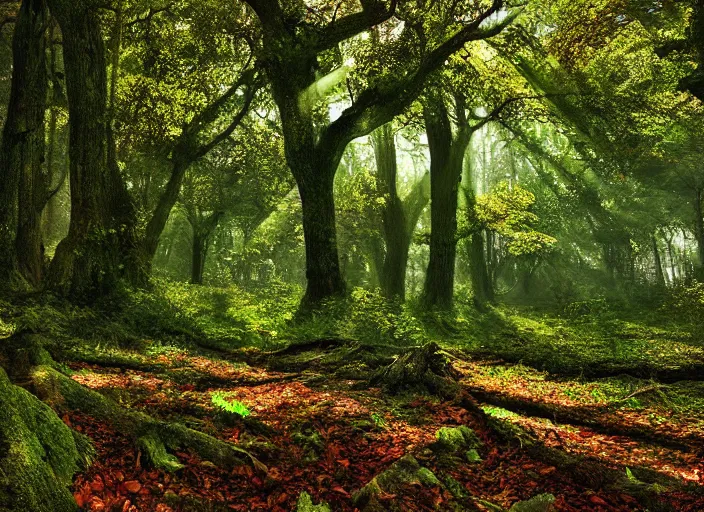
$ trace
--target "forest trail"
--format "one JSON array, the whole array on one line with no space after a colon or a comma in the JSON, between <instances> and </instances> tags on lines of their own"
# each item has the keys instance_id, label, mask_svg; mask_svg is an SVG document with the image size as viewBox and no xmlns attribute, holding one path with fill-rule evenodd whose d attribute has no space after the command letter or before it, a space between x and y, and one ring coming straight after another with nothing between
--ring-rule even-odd
<instances>
[{"instance_id":1,"label":"forest trail","mask_svg":"<svg viewBox=\"0 0 704 512\"><path fill-rule=\"evenodd\" d=\"M376 368L392 360L391 351L347 341L318 341L275 352L239 351L227 356L157 346L150 356L141 355L108 364L71 362L72 379L108 396L123 406L168 421L175 421L246 449L266 466L266 471L245 464L226 472L188 452L175 452L184 468L174 473L151 469L128 437L84 414L65 413L64 421L94 439L98 453L95 465L75 479L73 493L85 510L156 511L185 510L294 510L301 491L309 492L315 504L325 500L334 511L355 511L354 494L401 458L409 454L441 480L441 485L424 485L417 481L378 496L378 503L387 510L498 510L543 493L554 494L556 510L644 511L639 479L656 484L653 498L662 507L685 512L704 510L703 413L704 388L692 382L664 386L634 379L591 381L556 379L526 367L472 359L457 350L447 354L461 375L460 385L477 399L486 416L465 400L448 401L411 393L393 397L364 384ZM473 453L437 451L440 429L469 426L481 442ZM246 405L247 417L224 412L221 401ZM633 492L610 481L617 473L633 484ZM577 458L565 463L554 455L563 452ZM595 474L586 479L580 465Z\"/></svg>"}]
</instances>

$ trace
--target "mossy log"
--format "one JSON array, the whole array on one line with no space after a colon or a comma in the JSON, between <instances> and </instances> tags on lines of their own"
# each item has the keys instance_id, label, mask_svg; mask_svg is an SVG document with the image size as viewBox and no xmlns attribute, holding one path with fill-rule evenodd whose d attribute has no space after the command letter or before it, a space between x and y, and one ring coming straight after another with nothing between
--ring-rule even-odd
<instances>
[{"instance_id":1,"label":"mossy log","mask_svg":"<svg viewBox=\"0 0 704 512\"><path fill-rule=\"evenodd\" d=\"M370 381L371 386L381 386L384 391L393 394L405 391L413 391L432 394L447 398L454 398L460 390L457 381L461 375L455 370L442 353L440 348L434 341L423 346L414 348L401 355L392 363L375 374Z\"/></svg>"},{"instance_id":2,"label":"mossy log","mask_svg":"<svg viewBox=\"0 0 704 512\"><path fill-rule=\"evenodd\" d=\"M45 365L34 368L31 376L37 395L56 409L64 408L85 413L97 419L111 424L115 429L132 437L154 466L170 471L175 470L182 466L176 458L166 450L190 449L203 458L225 469L231 469L236 466L250 462L259 470L266 472L267 468L247 451L240 448L179 424L160 421L140 412L125 409L96 391L90 390L50 367Z\"/></svg>"},{"instance_id":3,"label":"mossy log","mask_svg":"<svg viewBox=\"0 0 704 512\"><path fill-rule=\"evenodd\" d=\"M0 368L0 455L0 512L72 512L77 510L77 505L69 489L74 475L90 455L91 447L80 434L75 433L56 415L52 409L24 389L12 384L4 370Z\"/></svg>"}]
</instances>

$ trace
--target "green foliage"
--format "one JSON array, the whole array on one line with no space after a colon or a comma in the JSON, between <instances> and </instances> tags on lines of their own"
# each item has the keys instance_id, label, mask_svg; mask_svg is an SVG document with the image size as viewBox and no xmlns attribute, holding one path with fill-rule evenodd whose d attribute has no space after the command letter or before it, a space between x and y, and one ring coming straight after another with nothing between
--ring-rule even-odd
<instances>
[{"instance_id":1,"label":"green foliage","mask_svg":"<svg viewBox=\"0 0 704 512\"><path fill-rule=\"evenodd\" d=\"M671 291L665 303L664 308L684 320L697 326L702 326L704 323L704 283L696 282L688 286L681 286L676 288Z\"/></svg>"},{"instance_id":2,"label":"green foliage","mask_svg":"<svg viewBox=\"0 0 704 512\"><path fill-rule=\"evenodd\" d=\"M538 217L530 210L535 202L535 195L531 192L518 185L511 187L506 182L502 182L491 193L478 197L476 203L476 215L479 222L485 227L501 235L506 238L509 252L515 256L533 254L548 251L558 240L546 234L534 230L531 226L538 221Z\"/></svg>"},{"instance_id":3,"label":"green foliage","mask_svg":"<svg viewBox=\"0 0 704 512\"><path fill-rule=\"evenodd\" d=\"M227 398L225 393L214 393L211 397L212 403L219 408L229 413L244 417L250 416L251 412L247 406L241 402L236 400L230 400Z\"/></svg>"}]
</instances>

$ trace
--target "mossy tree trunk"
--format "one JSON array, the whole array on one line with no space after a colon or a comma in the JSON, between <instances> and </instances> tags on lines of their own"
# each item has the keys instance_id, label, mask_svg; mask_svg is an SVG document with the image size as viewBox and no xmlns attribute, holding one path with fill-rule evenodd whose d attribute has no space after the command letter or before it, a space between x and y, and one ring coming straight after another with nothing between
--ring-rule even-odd
<instances>
[{"instance_id":1,"label":"mossy tree trunk","mask_svg":"<svg viewBox=\"0 0 704 512\"><path fill-rule=\"evenodd\" d=\"M136 211L117 167L107 107L107 82L105 52L96 5L88 1L48 0L49 6L62 31L70 132L69 145L71 204L71 217L68 235L58 246L50 268L49 285L60 292L75 296L98 295L111 291L119 279L136 280L141 273L141 264L135 237Z\"/></svg>"},{"instance_id":2,"label":"mossy tree trunk","mask_svg":"<svg viewBox=\"0 0 704 512\"><path fill-rule=\"evenodd\" d=\"M17 19L13 40L13 71L7 119L4 125L0 155L0 279L7 279L14 270L18 269L31 284L38 285L42 277L43 255L40 222L41 211L45 203L46 185L42 171L45 155L45 127L44 118L47 102L48 80L46 58L46 32L49 16L45 0L23 0Z\"/></svg>"}]
</instances>

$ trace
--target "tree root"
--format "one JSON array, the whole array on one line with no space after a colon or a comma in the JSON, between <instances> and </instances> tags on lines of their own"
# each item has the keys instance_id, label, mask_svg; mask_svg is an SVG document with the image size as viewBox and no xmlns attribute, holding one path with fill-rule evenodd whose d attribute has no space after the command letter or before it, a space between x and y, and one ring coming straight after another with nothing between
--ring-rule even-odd
<instances>
[{"instance_id":1,"label":"tree root","mask_svg":"<svg viewBox=\"0 0 704 512\"><path fill-rule=\"evenodd\" d=\"M179 470L180 464L174 456L168 454L166 450L190 449L203 458L225 469L229 469L244 464L247 459L259 470L266 472L267 467L245 450L179 424L159 421L143 413L124 409L114 402L96 391L90 390L50 367L45 365L36 367L31 374L37 396L54 407L83 412L97 419L110 423L116 430L128 434L156 467L169 471Z\"/></svg>"},{"instance_id":2,"label":"tree root","mask_svg":"<svg viewBox=\"0 0 704 512\"><path fill-rule=\"evenodd\" d=\"M560 450L548 447L538 441L528 432L519 426L503 420L488 418L488 424L501 439L509 443L518 442L525 451L532 457L557 468L561 473L569 475L571 479L595 491L603 489L624 493L632 496L648 509L659 510L671 510L658 499L663 489L683 490L687 486L680 481L647 468L631 467L629 476L625 468L615 469L606 466L598 460L590 457L574 456Z\"/></svg>"},{"instance_id":3,"label":"tree root","mask_svg":"<svg viewBox=\"0 0 704 512\"><path fill-rule=\"evenodd\" d=\"M384 391L393 394L405 391L418 391L437 395L446 398L454 398L460 390L457 381L461 375L448 362L446 357L440 353L441 349L436 343L432 342L423 346L412 349L400 356L392 363L375 374L370 381L371 386L381 386Z\"/></svg>"},{"instance_id":4,"label":"tree root","mask_svg":"<svg viewBox=\"0 0 704 512\"><path fill-rule=\"evenodd\" d=\"M511 397L499 392L494 393L486 391L480 388L471 387L466 390L479 401L515 412L551 420L558 423L589 427L594 431L609 435L619 435L655 443L663 446L677 449L681 451L691 451L693 446L702 448L703 442L698 436L691 434L679 439L673 439L671 435L664 433L658 433L643 427L623 425L609 419L608 413L613 411L611 407L563 407Z\"/></svg>"}]
</instances>

